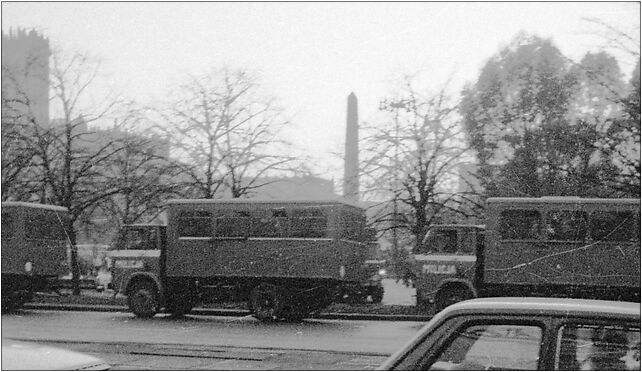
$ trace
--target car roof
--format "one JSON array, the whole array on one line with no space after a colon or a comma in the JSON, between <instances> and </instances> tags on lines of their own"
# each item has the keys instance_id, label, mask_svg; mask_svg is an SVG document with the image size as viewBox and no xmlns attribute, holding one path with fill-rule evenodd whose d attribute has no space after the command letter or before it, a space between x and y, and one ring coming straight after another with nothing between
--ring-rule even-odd
<instances>
[{"instance_id":1,"label":"car roof","mask_svg":"<svg viewBox=\"0 0 642 372\"><path fill-rule=\"evenodd\" d=\"M640 304L628 302L585 299L563 298L535 297L502 297L500 298L479 298L465 301L451 305L448 309L448 313L495 313L506 312L522 314L544 314L562 313L573 315L595 315L600 314L607 315L640 317Z\"/></svg>"}]
</instances>

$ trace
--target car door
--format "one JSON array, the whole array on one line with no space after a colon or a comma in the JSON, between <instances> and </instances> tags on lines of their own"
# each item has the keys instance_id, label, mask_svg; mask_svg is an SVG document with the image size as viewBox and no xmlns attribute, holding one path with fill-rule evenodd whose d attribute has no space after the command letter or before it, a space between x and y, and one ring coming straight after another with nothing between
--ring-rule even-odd
<instances>
[{"instance_id":1,"label":"car door","mask_svg":"<svg viewBox=\"0 0 642 372\"><path fill-rule=\"evenodd\" d=\"M539 366L546 349L545 344L548 317L534 317L491 315L478 316L468 315L461 315L452 318L444 322L414 347L394 369L405 370L538 370Z\"/></svg>"}]
</instances>

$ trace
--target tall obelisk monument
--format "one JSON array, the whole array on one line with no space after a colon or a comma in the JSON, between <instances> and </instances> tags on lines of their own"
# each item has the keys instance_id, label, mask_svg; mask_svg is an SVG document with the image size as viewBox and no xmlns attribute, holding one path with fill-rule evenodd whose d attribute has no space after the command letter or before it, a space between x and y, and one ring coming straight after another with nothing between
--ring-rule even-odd
<instances>
[{"instance_id":1,"label":"tall obelisk monument","mask_svg":"<svg viewBox=\"0 0 642 372\"><path fill-rule=\"evenodd\" d=\"M344 182L343 191L345 199L355 202L359 202L359 159L358 154L359 150L358 145L358 104L356 94L350 93L347 102L347 113L346 130L345 147L344 170Z\"/></svg>"}]
</instances>

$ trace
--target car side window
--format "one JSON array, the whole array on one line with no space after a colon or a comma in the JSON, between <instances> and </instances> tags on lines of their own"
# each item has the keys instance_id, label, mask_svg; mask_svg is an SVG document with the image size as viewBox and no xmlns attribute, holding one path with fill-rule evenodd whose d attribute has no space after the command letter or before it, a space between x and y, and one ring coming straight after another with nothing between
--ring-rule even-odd
<instances>
[{"instance_id":1,"label":"car side window","mask_svg":"<svg viewBox=\"0 0 642 372\"><path fill-rule=\"evenodd\" d=\"M597 370L606 371L610 370L625 371L640 370L641 366L640 359L640 329L627 327L572 324L561 327L558 333L556 365L556 370Z\"/></svg>"},{"instance_id":2,"label":"car side window","mask_svg":"<svg viewBox=\"0 0 642 372\"><path fill-rule=\"evenodd\" d=\"M513 324L469 324L460 328L440 352L428 370L534 370L538 368L539 357L543 331L541 327L535 325Z\"/></svg>"}]
</instances>

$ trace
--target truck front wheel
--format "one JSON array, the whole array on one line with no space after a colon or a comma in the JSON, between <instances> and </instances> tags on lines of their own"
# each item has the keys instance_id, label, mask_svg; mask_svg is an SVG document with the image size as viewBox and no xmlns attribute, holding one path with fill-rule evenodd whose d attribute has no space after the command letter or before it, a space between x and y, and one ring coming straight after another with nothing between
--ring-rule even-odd
<instances>
[{"instance_id":1,"label":"truck front wheel","mask_svg":"<svg viewBox=\"0 0 642 372\"><path fill-rule=\"evenodd\" d=\"M282 287L267 283L262 283L253 289L250 294L249 307L252 311L254 317L262 321L273 321L281 318L284 314L283 312L286 307L286 297Z\"/></svg>"},{"instance_id":2,"label":"truck front wheel","mask_svg":"<svg viewBox=\"0 0 642 372\"><path fill-rule=\"evenodd\" d=\"M158 312L159 304L156 285L148 281L140 281L135 283L129 293L127 300L129 309L138 317L143 318L151 318Z\"/></svg>"}]
</instances>

